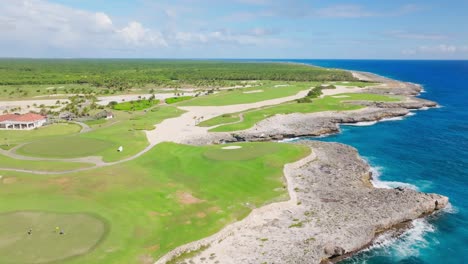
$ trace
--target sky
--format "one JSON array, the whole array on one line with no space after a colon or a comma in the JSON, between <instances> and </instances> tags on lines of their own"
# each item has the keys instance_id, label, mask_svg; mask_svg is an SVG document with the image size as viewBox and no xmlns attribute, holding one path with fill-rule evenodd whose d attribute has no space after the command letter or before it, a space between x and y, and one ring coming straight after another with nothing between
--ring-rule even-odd
<instances>
[{"instance_id":1,"label":"sky","mask_svg":"<svg viewBox=\"0 0 468 264\"><path fill-rule=\"evenodd\" d=\"M407 1L397 0L387 1L365 0L359 1L339 0L127 0L0 0L0 57L67 58L247 58L334 59L468 59L468 0L421 0Z\"/></svg>"}]
</instances>

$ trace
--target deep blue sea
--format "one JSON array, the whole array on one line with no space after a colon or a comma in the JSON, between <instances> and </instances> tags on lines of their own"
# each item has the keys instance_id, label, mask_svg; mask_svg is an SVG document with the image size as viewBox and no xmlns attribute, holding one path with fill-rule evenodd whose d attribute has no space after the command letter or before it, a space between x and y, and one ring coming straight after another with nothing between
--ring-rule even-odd
<instances>
[{"instance_id":1,"label":"deep blue sea","mask_svg":"<svg viewBox=\"0 0 468 264\"><path fill-rule=\"evenodd\" d=\"M438 102L441 107L424 111L414 111L415 115L396 121L381 122L371 126L342 126L342 133L319 139L324 141L339 142L353 146L358 149L361 155L371 164L378 175L375 185L390 186L406 185L422 191L439 193L450 197L451 208L435 216L415 221L412 229L408 230L400 239L396 240L384 237L380 237L380 244L355 256L343 263L468 263L468 61L399 61L377 60L287 60L327 67L349 69L372 72L384 76L423 85L425 91L420 97Z\"/></svg>"}]
</instances>

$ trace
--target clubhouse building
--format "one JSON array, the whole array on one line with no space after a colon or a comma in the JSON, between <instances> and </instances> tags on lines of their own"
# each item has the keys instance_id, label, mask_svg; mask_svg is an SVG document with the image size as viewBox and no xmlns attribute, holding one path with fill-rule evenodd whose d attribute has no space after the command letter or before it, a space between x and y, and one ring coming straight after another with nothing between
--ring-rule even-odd
<instances>
[{"instance_id":1,"label":"clubhouse building","mask_svg":"<svg viewBox=\"0 0 468 264\"><path fill-rule=\"evenodd\" d=\"M46 117L38 114L32 113L25 114L12 114L0 115L0 130L29 130L43 126L46 123L47 119Z\"/></svg>"}]
</instances>

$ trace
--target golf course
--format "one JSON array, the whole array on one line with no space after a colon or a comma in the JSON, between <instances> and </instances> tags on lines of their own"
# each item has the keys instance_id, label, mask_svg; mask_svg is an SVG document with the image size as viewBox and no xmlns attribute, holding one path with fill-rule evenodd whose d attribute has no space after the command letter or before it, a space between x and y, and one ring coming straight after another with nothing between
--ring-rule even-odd
<instances>
[{"instance_id":1,"label":"golf course","mask_svg":"<svg viewBox=\"0 0 468 264\"><path fill-rule=\"evenodd\" d=\"M75 95L67 116L77 116L76 120L60 119L59 112L47 113L51 121L44 126L30 130L0 130L0 201L0 246L0 263L97 263L152 263L179 246L210 236L230 224L245 218L254 209L272 203L290 199L283 169L286 164L297 162L311 155L311 148L301 145L272 142L242 142L217 144L195 143L196 139L214 135L218 132L236 132L254 127L258 122L278 114L347 111L366 108L360 102L395 102L402 99L396 96L369 93L364 89L380 84L356 80L349 72L312 67L297 64L172 61L95 61L24 61L1 61L7 68L2 97L12 93L11 101L19 96L15 89L34 91L33 95L45 93L47 86L71 87L75 90L90 89L90 94ZM166 100L145 99L143 94L133 101L126 100L125 91L132 95L139 88L146 92L164 91ZM94 94L114 94L112 103L100 105ZM33 80L19 73L25 65L41 77ZM120 76L119 83L109 81L108 76ZM102 66L101 76L89 72ZM179 257L168 263L183 263L183 258ZM193 96L183 95L190 92Z\"/></svg>"}]
</instances>

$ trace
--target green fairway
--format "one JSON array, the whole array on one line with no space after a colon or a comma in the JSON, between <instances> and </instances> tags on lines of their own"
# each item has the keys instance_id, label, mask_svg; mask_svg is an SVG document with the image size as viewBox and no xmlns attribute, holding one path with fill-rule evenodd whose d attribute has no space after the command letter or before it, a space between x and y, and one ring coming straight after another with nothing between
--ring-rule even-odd
<instances>
[{"instance_id":1,"label":"green fairway","mask_svg":"<svg viewBox=\"0 0 468 264\"><path fill-rule=\"evenodd\" d=\"M231 144L198 147L168 143L162 143L135 160L107 167L59 176L37 175L5 171L1 171L0 188L0 200L9 202L0 203L0 212L38 210L66 213L87 212L98 215L109 223L109 232L104 240L92 251L82 256L61 261L61 263L114 264L142 263L142 259L146 259L149 263L178 246L205 237L218 231L226 225L243 218L254 208L279 199L285 199L287 194L283 180L283 167L285 163L293 162L310 153L306 146L277 143L245 143L235 144L240 149L227 149ZM81 244L63 244L59 250L66 254L76 247L84 248L90 246L99 239L95 225L80 225L78 234L74 232L75 227L66 228L67 236ZM22 242L18 241L17 247L0 242L0 251L3 258L16 256L26 258L31 256L20 256ZM17 222L20 227L10 228L2 228L1 234L9 237L23 235L30 224L20 225L21 221L10 218L6 222ZM28 252L37 252L37 259L50 257L51 251L40 254L43 247L53 245L54 241L38 245L26 244L31 247Z\"/></svg>"},{"instance_id":2,"label":"green fairway","mask_svg":"<svg viewBox=\"0 0 468 264\"><path fill-rule=\"evenodd\" d=\"M379 83L371 82L357 81L354 81L350 82L330 82L330 84L342 86L357 87L365 87L379 85Z\"/></svg>"},{"instance_id":3,"label":"green fairway","mask_svg":"<svg viewBox=\"0 0 468 264\"><path fill-rule=\"evenodd\" d=\"M251 103L267 100L290 96L294 95L303 90L306 90L318 84L317 82L294 82L290 83L286 82L274 82L264 81L265 85L255 86L250 88L236 89L229 91L224 91L211 95L199 97L180 104L183 106L218 106Z\"/></svg>"},{"instance_id":4,"label":"green fairway","mask_svg":"<svg viewBox=\"0 0 468 264\"><path fill-rule=\"evenodd\" d=\"M146 109L151 107L159 103L159 101L157 100L138 100L136 101L131 101L119 103L112 105L112 109L116 110L129 111L137 111Z\"/></svg>"},{"instance_id":5,"label":"green fairway","mask_svg":"<svg viewBox=\"0 0 468 264\"><path fill-rule=\"evenodd\" d=\"M202 122L198 124L198 126L203 127L209 127L217 125L231 123L240 121L240 119L239 114L225 114L210 119Z\"/></svg>"},{"instance_id":6,"label":"green fairway","mask_svg":"<svg viewBox=\"0 0 468 264\"><path fill-rule=\"evenodd\" d=\"M354 110L363 108L363 106L348 103L351 101L357 101L361 100L372 101L398 101L399 99L387 96L372 94L342 94L334 96L328 96L318 99L314 99L312 103L298 103L294 102L270 107L243 112L244 120L238 123L222 125L211 129L212 132L223 132L243 130L250 128L260 121L274 115L279 114L302 113L309 113L325 111L337 111ZM216 123L211 120L207 120L205 124L209 122ZM219 119L215 121L221 121Z\"/></svg>"},{"instance_id":7,"label":"green fairway","mask_svg":"<svg viewBox=\"0 0 468 264\"><path fill-rule=\"evenodd\" d=\"M193 96L181 96L177 97L173 97L165 99L165 102L168 104L172 104L184 101L189 100L193 98Z\"/></svg>"},{"instance_id":8,"label":"green fairway","mask_svg":"<svg viewBox=\"0 0 468 264\"><path fill-rule=\"evenodd\" d=\"M93 250L104 238L108 230L105 222L101 219L93 215L76 213L74 214L62 214L47 212L25 211L0 214L0 263L8 264L21 263L49 263L61 261L81 255L85 254Z\"/></svg>"},{"instance_id":9,"label":"green fairway","mask_svg":"<svg viewBox=\"0 0 468 264\"><path fill-rule=\"evenodd\" d=\"M54 124L45 126L37 129L25 131L11 130L0 130L0 145L17 144L23 143L46 138L73 134L77 133L81 130L81 126L76 124L64 123Z\"/></svg>"},{"instance_id":10,"label":"green fairway","mask_svg":"<svg viewBox=\"0 0 468 264\"><path fill-rule=\"evenodd\" d=\"M115 161L129 157L134 155L149 145L143 130L153 130L155 125L167 118L176 117L184 112L176 107L168 106L163 107L158 107L146 112L140 112L125 115L125 119L120 120L108 126L98 127L93 127L96 129L86 133L67 136L59 136L51 137L29 143L17 149L18 154L37 157L62 158L72 158L90 156L102 156L105 161ZM124 152L117 152L118 146L123 146Z\"/></svg>"},{"instance_id":11,"label":"green fairway","mask_svg":"<svg viewBox=\"0 0 468 264\"><path fill-rule=\"evenodd\" d=\"M22 160L11 158L0 154L0 168L20 169L35 170L54 172L55 171L62 171L71 170L89 167L94 164L72 162L50 161L42 161Z\"/></svg>"},{"instance_id":12,"label":"green fairway","mask_svg":"<svg viewBox=\"0 0 468 264\"><path fill-rule=\"evenodd\" d=\"M90 138L79 136L72 136L70 137L61 137L51 138L33 142L22 147L17 150L17 153L24 155L46 157L51 158L49 157L69 158L87 156L91 156L113 146L111 141Z\"/></svg>"}]
</instances>

